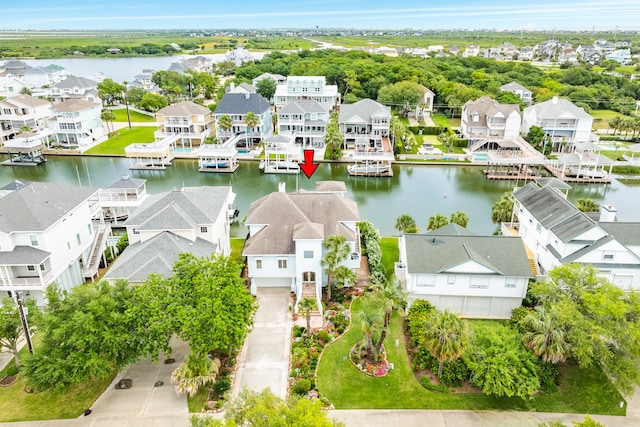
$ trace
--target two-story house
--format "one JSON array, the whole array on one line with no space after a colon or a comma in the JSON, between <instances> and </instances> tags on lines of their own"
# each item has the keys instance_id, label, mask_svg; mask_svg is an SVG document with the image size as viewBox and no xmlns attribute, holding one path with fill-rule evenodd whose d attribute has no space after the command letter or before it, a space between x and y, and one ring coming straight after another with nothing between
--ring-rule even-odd
<instances>
[{"instance_id":1,"label":"two-story house","mask_svg":"<svg viewBox=\"0 0 640 427\"><path fill-rule=\"evenodd\" d=\"M603 205L599 214L595 218L580 211L566 199L566 195L551 186L539 186L532 182L514 191L514 214L518 220L517 224L512 224L509 228L515 230L534 254L543 274L557 266L568 263L590 264L597 268L601 274L625 290L640 288L640 233L640 223L622 222L616 221L616 209L608 205Z\"/></svg>"},{"instance_id":2,"label":"two-story house","mask_svg":"<svg viewBox=\"0 0 640 427\"><path fill-rule=\"evenodd\" d=\"M13 77L6 77L0 76L0 97L9 97L14 96L21 93L21 92L27 85L21 80L17 78Z\"/></svg>"},{"instance_id":3,"label":"two-story house","mask_svg":"<svg viewBox=\"0 0 640 427\"><path fill-rule=\"evenodd\" d=\"M45 100L36 98L26 94L20 94L0 100L0 142L5 142L15 137L22 130L28 130L33 133L48 132L48 121L52 116L51 103Z\"/></svg>"},{"instance_id":4,"label":"two-story house","mask_svg":"<svg viewBox=\"0 0 640 427\"><path fill-rule=\"evenodd\" d=\"M63 80L51 86L50 95L54 103L58 103L74 99L79 99L93 103L100 103L102 102L98 95L97 86L97 82L87 78L70 75Z\"/></svg>"},{"instance_id":5,"label":"two-story house","mask_svg":"<svg viewBox=\"0 0 640 427\"><path fill-rule=\"evenodd\" d=\"M110 232L109 227L94 226L91 219L99 213L99 206L97 202L97 188L83 187L50 183L14 181L2 190L0 200L0 289L4 292L27 292L41 305L45 305L44 292L47 286L55 282L64 289L69 289L84 282L84 278L91 278L106 247L106 237Z\"/></svg>"},{"instance_id":6,"label":"two-story house","mask_svg":"<svg viewBox=\"0 0 640 427\"><path fill-rule=\"evenodd\" d=\"M389 133L391 118L390 107L385 106L373 100L367 98L352 104L345 104L341 106L338 119L340 130L344 137L346 147L354 146L353 145L357 139L365 138L372 141L379 141L384 137L388 137Z\"/></svg>"},{"instance_id":7,"label":"two-story house","mask_svg":"<svg viewBox=\"0 0 640 427\"><path fill-rule=\"evenodd\" d=\"M500 87L500 90L504 92L510 92L516 94L522 101L528 105L532 104L533 100L533 92L520 84L514 81L504 85Z\"/></svg>"},{"instance_id":8,"label":"two-story house","mask_svg":"<svg viewBox=\"0 0 640 427\"><path fill-rule=\"evenodd\" d=\"M542 128L553 144L553 151L570 151L576 143L586 142L590 141L593 122L593 117L586 113L584 109L577 106L567 99L554 96L553 98L544 102L533 105L524 109L523 115L521 133L526 134L532 126L537 126Z\"/></svg>"},{"instance_id":9,"label":"two-story house","mask_svg":"<svg viewBox=\"0 0 640 427\"><path fill-rule=\"evenodd\" d=\"M101 104L87 101L83 99L71 99L55 105L52 108L55 117L49 121L49 126L56 140L52 144L62 148L79 150L81 153L100 143L105 141L107 138L104 131L101 118Z\"/></svg>"},{"instance_id":10,"label":"two-story house","mask_svg":"<svg viewBox=\"0 0 640 427\"><path fill-rule=\"evenodd\" d=\"M209 109L190 101L183 101L163 108L156 112L156 121L160 129L154 133L155 139L161 139L178 136L180 144L184 147L190 147L203 145L206 138L213 136L213 118Z\"/></svg>"},{"instance_id":11,"label":"two-story house","mask_svg":"<svg viewBox=\"0 0 640 427\"><path fill-rule=\"evenodd\" d=\"M262 140L266 136L270 134L272 129L271 108L270 104L262 95L255 93L226 93L220 101L214 113L215 120L218 124L216 128L216 136L220 141L225 140L237 135L244 134L249 138ZM258 119L257 125L250 129L245 122L245 116L251 111ZM232 120L232 126L228 129L224 129L219 125L220 119L224 114Z\"/></svg>"},{"instance_id":12,"label":"two-story house","mask_svg":"<svg viewBox=\"0 0 640 427\"><path fill-rule=\"evenodd\" d=\"M493 318L506 319L511 317L511 311L520 306L526 294L529 280L534 274L521 239L517 237L493 236L479 236L455 224L449 225L425 234L405 234L399 240L400 262L395 265L396 277L404 282L410 306L417 299L427 300L439 310L447 309L468 318Z\"/></svg>"},{"instance_id":13,"label":"two-story house","mask_svg":"<svg viewBox=\"0 0 640 427\"><path fill-rule=\"evenodd\" d=\"M292 101L303 99L310 99L325 105L331 110L336 109L340 102L340 95L338 91L337 85L327 85L325 76L288 76L285 84L277 84L274 96L275 107L280 108Z\"/></svg>"},{"instance_id":14,"label":"two-story house","mask_svg":"<svg viewBox=\"0 0 640 427\"><path fill-rule=\"evenodd\" d=\"M521 122L520 109L519 105L513 104L501 104L486 95L476 100L467 102L463 105L461 119L461 133L464 138L469 140L469 148L473 151L480 149L496 149L500 141L510 138L517 138L519 134Z\"/></svg>"},{"instance_id":15,"label":"two-story house","mask_svg":"<svg viewBox=\"0 0 640 427\"><path fill-rule=\"evenodd\" d=\"M251 281L251 291L254 295L260 287L284 287L296 293L296 305L302 297L315 298L321 312L321 303L322 287L326 285L326 277L322 263L326 253L324 244L331 235L343 235L349 247L349 256L342 264L354 270L360 267L360 238L357 223L360 219L358 208L355 202L345 197L346 187L343 182L316 182L316 191L297 191L289 194L285 190L284 183L280 184L279 191L270 194L252 203L245 222L249 229L249 235L242 252L247 258L248 275Z\"/></svg>"},{"instance_id":16,"label":"two-story house","mask_svg":"<svg viewBox=\"0 0 640 427\"><path fill-rule=\"evenodd\" d=\"M304 147L316 146L322 146L326 131L326 127L330 117L329 108L326 104L321 104L316 101L315 100L296 100L289 103L278 110L278 127L279 133L295 133L296 139L296 143L301 143Z\"/></svg>"},{"instance_id":17,"label":"two-story house","mask_svg":"<svg viewBox=\"0 0 640 427\"><path fill-rule=\"evenodd\" d=\"M235 198L231 188L227 186L214 187L205 186L201 187L188 187L149 196L129 217L124 224L127 230L129 245L115 262L105 276L106 280L113 281L123 279L133 283L143 283L149 274L157 274L167 277L171 276L173 266L181 253L191 253L196 256L209 256L215 253L227 256L230 254L230 223L228 212Z\"/></svg>"}]
</instances>

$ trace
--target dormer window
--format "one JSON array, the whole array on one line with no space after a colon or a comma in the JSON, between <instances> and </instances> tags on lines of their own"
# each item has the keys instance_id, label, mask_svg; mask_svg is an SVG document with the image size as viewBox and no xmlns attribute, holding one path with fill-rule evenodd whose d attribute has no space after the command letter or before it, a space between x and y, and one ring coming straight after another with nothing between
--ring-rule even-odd
<instances>
[{"instance_id":1,"label":"dormer window","mask_svg":"<svg viewBox=\"0 0 640 427\"><path fill-rule=\"evenodd\" d=\"M473 122L479 122L479 114L475 113L477 114L473 114L472 119Z\"/></svg>"}]
</instances>

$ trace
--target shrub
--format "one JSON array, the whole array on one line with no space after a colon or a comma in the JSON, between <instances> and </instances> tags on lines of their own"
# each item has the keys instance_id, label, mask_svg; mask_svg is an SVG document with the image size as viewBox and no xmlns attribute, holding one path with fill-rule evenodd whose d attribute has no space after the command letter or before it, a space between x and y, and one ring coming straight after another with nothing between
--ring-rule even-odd
<instances>
[{"instance_id":1,"label":"shrub","mask_svg":"<svg viewBox=\"0 0 640 427\"><path fill-rule=\"evenodd\" d=\"M302 379L302 380L297 381L293 388L293 392L296 394L303 396L307 394L310 390L311 388L311 384L310 380L306 379Z\"/></svg>"},{"instance_id":2,"label":"shrub","mask_svg":"<svg viewBox=\"0 0 640 427\"><path fill-rule=\"evenodd\" d=\"M11 376L15 376L18 374L19 370L19 368L15 366L12 366L6 370L6 375Z\"/></svg>"},{"instance_id":3,"label":"shrub","mask_svg":"<svg viewBox=\"0 0 640 427\"><path fill-rule=\"evenodd\" d=\"M617 166L613 166L612 171L613 172L619 174L640 174L640 167L628 165L621 165Z\"/></svg>"},{"instance_id":4,"label":"shrub","mask_svg":"<svg viewBox=\"0 0 640 427\"><path fill-rule=\"evenodd\" d=\"M227 376L220 376L222 377L218 378L213 387L213 390L216 395L220 396L224 394L226 392L231 389L231 381L229 377Z\"/></svg>"},{"instance_id":5,"label":"shrub","mask_svg":"<svg viewBox=\"0 0 640 427\"><path fill-rule=\"evenodd\" d=\"M302 337L306 328L302 326L296 325L295 324L292 331L293 337Z\"/></svg>"},{"instance_id":6,"label":"shrub","mask_svg":"<svg viewBox=\"0 0 640 427\"><path fill-rule=\"evenodd\" d=\"M431 383L428 377L422 377L420 381L423 386L427 389L431 391L442 393L448 393L449 391L448 387L442 384L435 384Z\"/></svg>"},{"instance_id":7,"label":"shrub","mask_svg":"<svg viewBox=\"0 0 640 427\"><path fill-rule=\"evenodd\" d=\"M539 373L539 377L541 389L544 393L555 393L558 389L557 385L559 374L559 368L556 364L550 363L544 363L540 362L539 365L540 366Z\"/></svg>"},{"instance_id":8,"label":"shrub","mask_svg":"<svg viewBox=\"0 0 640 427\"><path fill-rule=\"evenodd\" d=\"M331 340L330 339L328 332L325 330L319 330L317 333L317 338L325 343L327 343Z\"/></svg>"},{"instance_id":9,"label":"shrub","mask_svg":"<svg viewBox=\"0 0 640 427\"><path fill-rule=\"evenodd\" d=\"M523 318L534 311L533 309L528 307L521 306L512 310L511 318L510 321L512 325L522 332L520 325Z\"/></svg>"}]
</instances>

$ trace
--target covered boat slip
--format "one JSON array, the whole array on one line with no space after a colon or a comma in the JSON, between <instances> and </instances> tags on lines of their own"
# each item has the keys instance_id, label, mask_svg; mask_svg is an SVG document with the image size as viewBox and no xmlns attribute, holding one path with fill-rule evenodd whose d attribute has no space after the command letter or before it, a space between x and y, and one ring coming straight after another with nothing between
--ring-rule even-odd
<instances>
[{"instance_id":1,"label":"covered boat slip","mask_svg":"<svg viewBox=\"0 0 640 427\"><path fill-rule=\"evenodd\" d=\"M373 142L366 138L357 138L355 145L355 150L352 156L354 164L348 167L348 171L351 176L362 176L389 177L393 176L393 171L391 166L395 158L393 153L390 148L387 141L384 139L377 140Z\"/></svg>"},{"instance_id":2,"label":"covered boat slip","mask_svg":"<svg viewBox=\"0 0 640 427\"><path fill-rule=\"evenodd\" d=\"M283 134L271 135L265 138L264 145L265 158L260 166L266 173L289 174L298 174L300 169L299 164L302 147L295 143L295 133L281 133Z\"/></svg>"},{"instance_id":3,"label":"covered boat slip","mask_svg":"<svg viewBox=\"0 0 640 427\"><path fill-rule=\"evenodd\" d=\"M180 135L176 134L148 144L131 144L125 148L125 156L130 159L130 170L162 170L171 165L171 162L174 158L174 150L176 141L180 139Z\"/></svg>"},{"instance_id":4,"label":"covered boat slip","mask_svg":"<svg viewBox=\"0 0 640 427\"><path fill-rule=\"evenodd\" d=\"M8 154L9 159L1 162L0 164L4 166L36 166L45 162L46 160L43 155L44 145L41 144L34 147L4 147L0 148L0 153Z\"/></svg>"},{"instance_id":5,"label":"covered boat slip","mask_svg":"<svg viewBox=\"0 0 640 427\"><path fill-rule=\"evenodd\" d=\"M237 169L239 165L237 156L238 152L236 148L236 144L239 137L237 136L228 140L221 144L209 144L201 145L198 150L198 164L200 172L232 173Z\"/></svg>"}]
</instances>

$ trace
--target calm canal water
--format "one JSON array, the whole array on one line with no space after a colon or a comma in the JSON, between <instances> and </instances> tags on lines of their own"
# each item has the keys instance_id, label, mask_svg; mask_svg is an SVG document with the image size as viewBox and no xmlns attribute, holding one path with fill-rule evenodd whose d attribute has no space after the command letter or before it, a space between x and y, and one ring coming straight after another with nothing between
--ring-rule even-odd
<instances>
[{"instance_id":1,"label":"calm canal water","mask_svg":"<svg viewBox=\"0 0 640 427\"><path fill-rule=\"evenodd\" d=\"M497 226L491 222L491 208L504 192L511 190L516 183L512 181L489 181L484 176L480 167L464 166L393 165L394 177L387 178L349 177L345 164L321 164L310 180L304 176L265 174L258 168L258 162L242 162L235 174L198 173L196 160L177 160L164 171L129 171L129 160L122 158L48 156L47 164L35 167L0 167L0 187L16 179L77 184L107 187L125 174L147 180L147 189L150 194L184 186L219 185L231 185L237 196L235 203L242 217L247 214L250 203L271 192L277 191L278 182L286 182L287 191L293 191L297 187L309 190L314 189L316 180L336 180L345 181L349 197L356 201L359 207L361 218L373 222L383 235L393 235L398 233L394 228L396 218L402 214L410 214L424 232L429 217L438 213L448 215L458 210L466 213L470 217L469 229L479 234L491 234ZM620 220L640 220L640 183L626 184L616 180L610 185L579 185L569 192L569 198L574 201L583 196L616 206ZM236 223L232 229L233 236L245 236L245 230Z\"/></svg>"}]
</instances>

